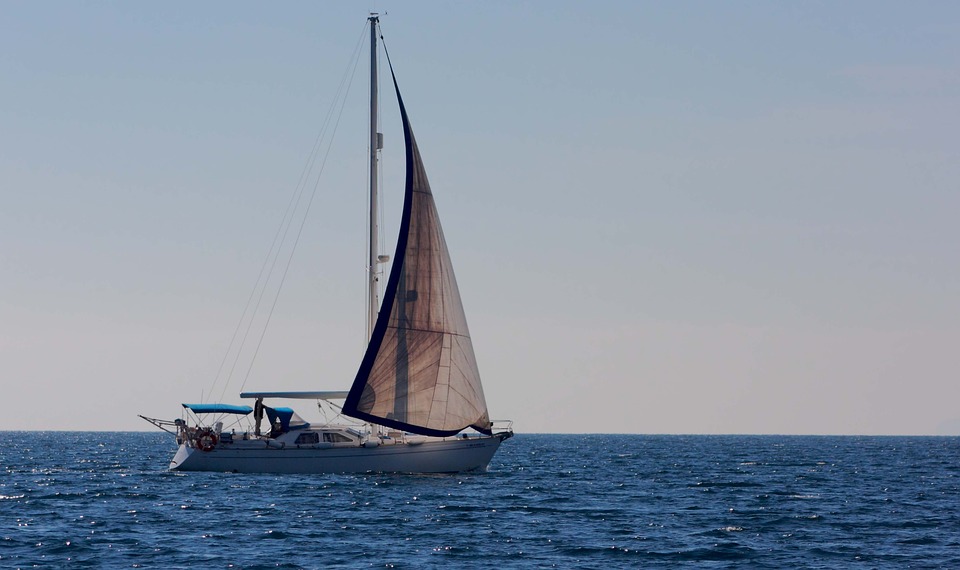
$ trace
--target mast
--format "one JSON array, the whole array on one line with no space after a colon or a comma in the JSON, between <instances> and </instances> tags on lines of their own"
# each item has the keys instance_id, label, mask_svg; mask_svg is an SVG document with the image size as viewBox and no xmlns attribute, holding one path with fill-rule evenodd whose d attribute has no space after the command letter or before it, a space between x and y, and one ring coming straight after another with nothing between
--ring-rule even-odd
<instances>
[{"instance_id":1,"label":"mast","mask_svg":"<svg viewBox=\"0 0 960 570\"><path fill-rule=\"evenodd\" d=\"M382 147L381 136L378 132L378 87L377 56L377 36L378 14L372 12L369 17L370 29L370 139L369 147L370 151L370 167L369 180L370 184L369 211L369 231L368 288L368 318L367 339L371 337L375 325L379 308L378 290L378 220L377 216L378 208L378 151Z\"/></svg>"}]
</instances>

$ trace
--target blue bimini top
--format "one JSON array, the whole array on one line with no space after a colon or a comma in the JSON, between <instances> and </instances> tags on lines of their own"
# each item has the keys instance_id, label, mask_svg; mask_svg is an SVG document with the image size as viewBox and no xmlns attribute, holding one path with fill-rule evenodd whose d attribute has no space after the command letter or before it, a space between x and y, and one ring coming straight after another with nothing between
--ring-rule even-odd
<instances>
[{"instance_id":1,"label":"blue bimini top","mask_svg":"<svg viewBox=\"0 0 960 570\"><path fill-rule=\"evenodd\" d=\"M215 413L220 413L246 415L252 413L253 409L249 406L243 406L224 404L191 404L183 403L182 406L198 414Z\"/></svg>"}]
</instances>

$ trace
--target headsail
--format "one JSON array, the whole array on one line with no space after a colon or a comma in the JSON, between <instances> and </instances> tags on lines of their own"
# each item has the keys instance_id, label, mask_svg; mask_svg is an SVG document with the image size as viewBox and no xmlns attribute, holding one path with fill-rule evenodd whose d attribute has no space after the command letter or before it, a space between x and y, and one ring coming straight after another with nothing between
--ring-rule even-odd
<instances>
[{"instance_id":1,"label":"headsail","mask_svg":"<svg viewBox=\"0 0 960 570\"><path fill-rule=\"evenodd\" d=\"M357 418L425 435L450 436L470 427L491 434L489 417L460 295L433 197L394 75L394 82L402 118L406 150L406 177L403 213L394 262L377 321L363 361L344 405L343 413Z\"/></svg>"}]
</instances>

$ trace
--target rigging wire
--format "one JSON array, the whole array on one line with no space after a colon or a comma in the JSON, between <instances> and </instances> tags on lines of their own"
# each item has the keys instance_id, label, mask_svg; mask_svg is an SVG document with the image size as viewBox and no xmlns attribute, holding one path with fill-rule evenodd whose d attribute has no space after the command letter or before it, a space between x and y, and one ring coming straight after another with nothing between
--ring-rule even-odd
<instances>
[{"instance_id":1,"label":"rigging wire","mask_svg":"<svg viewBox=\"0 0 960 570\"><path fill-rule=\"evenodd\" d=\"M253 288L247 301L241 316L234 331L210 389L209 394L213 393L222 373L225 364L232 351L239 332L246 318L252 302L257 292L261 287L261 280L264 276L264 272L274 254L274 250L282 231L288 224L287 218L292 215L294 205L300 192L295 191L292 195L275 234L259 272ZM297 184L297 189L299 189L310 163L308 160ZM326 128L326 120L312 151L311 156L316 152L316 148L322 135ZM232 376L236 363L235 359L226 378L227 384ZM246 332L239 348L237 356L238 357L246 338ZM222 399L227 386L225 385L220 397ZM267 287L264 281L263 288ZM269 272L266 279L269 280ZM259 299L256 307L259 307ZM250 331L248 326L247 333Z\"/></svg>"},{"instance_id":2,"label":"rigging wire","mask_svg":"<svg viewBox=\"0 0 960 570\"><path fill-rule=\"evenodd\" d=\"M240 319L236 327L209 393L213 394L213 389L221 378L225 364L234 349L239 332L246 320L247 326L238 346L220 394L222 400L231 381L259 310L269 282L273 276L276 265L287 239L288 234L319 155L335 111L339 105L339 112L324 155L309 202L313 201L331 146L359 60L359 55L366 30L365 25L338 86L335 96L325 116L319 132L315 140L272 242ZM300 230L294 243L284 271L284 278L303 227L301 220ZM276 293L278 297L283 283L282 279ZM251 313L250 308L255 296L256 302ZM270 311L270 316L276 304L276 297ZM256 357L255 352L250 363L251 368ZM264 334L269 320L269 315L263 329ZM264 272L269 264L269 269L264 277ZM304 219L309 209L309 204Z\"/></svg>"},{"instance_id":3,"label":"rigging wire","mask_svg":"<svg viewBox=\"0 0 960 570\"><path fill-rule=\"evenodd\" d=\"M324 171L346 104L346 100L359 62L359 57L356 57L341 102L340 107L324 152L315 181L308 200L283 270L279 283L256 346L240 388L241 392L247 382L261 347L278 301L306 222ZM276 256L279 257L279 249ZM357 50L359 53L359 44Z\"/></svg>"}]
</instances>

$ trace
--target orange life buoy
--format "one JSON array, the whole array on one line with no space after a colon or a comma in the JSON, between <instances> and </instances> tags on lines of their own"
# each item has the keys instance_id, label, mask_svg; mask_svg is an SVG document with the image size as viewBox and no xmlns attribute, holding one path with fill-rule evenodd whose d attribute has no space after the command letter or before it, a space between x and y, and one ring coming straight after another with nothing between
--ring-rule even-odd
<instances>
[{"instance_id":1,"label":"orange life buoy","mask_svg":"<svg viewBox=\"0 0 960 570\"><path fill-rule=\"evenodd\" d=\"M218 436L209 428L205 428L197 432L195 440L196 447L205 452L212 451L216 446L218 442Z\"/></svg>"}]
</instances>

